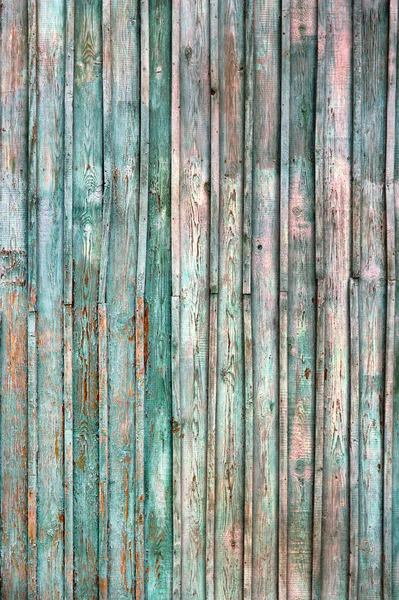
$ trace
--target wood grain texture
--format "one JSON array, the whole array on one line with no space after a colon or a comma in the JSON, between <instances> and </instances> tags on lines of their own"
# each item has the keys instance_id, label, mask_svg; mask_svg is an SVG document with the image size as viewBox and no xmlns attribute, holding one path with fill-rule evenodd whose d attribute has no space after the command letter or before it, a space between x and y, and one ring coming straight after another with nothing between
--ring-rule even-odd
<instances>
[{"instance_id":1,"label":"wood grain texture","mask_svg":"<svg viewBox=\"0 0 399 600\"><path fill-rule=\"evenodd\" d=\"M0 596L5 599L268 600L395 600L399 595L399 420L397 246L399 238L398 49L398 1L394 0L17 0L0 5Z\"/></svg>"}]
</instances>

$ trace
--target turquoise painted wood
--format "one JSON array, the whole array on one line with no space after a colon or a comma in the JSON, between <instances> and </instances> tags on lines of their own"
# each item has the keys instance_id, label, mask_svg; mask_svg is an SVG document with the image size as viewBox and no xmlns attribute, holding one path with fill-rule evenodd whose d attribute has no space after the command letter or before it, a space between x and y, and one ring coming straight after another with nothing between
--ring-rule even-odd
<instances>
[{"instance_id":1,"label":"turquoise painted wood","mask_svg":"<svg viewBox=\"0 0 399 600\"><path fill-rule=\"evenodd\" d=\"M13 0L0 6L0 597L9 600L126 600L399 600L399 316L396 248L399 243L398 0Z\"/></svg>"}]
</instances>

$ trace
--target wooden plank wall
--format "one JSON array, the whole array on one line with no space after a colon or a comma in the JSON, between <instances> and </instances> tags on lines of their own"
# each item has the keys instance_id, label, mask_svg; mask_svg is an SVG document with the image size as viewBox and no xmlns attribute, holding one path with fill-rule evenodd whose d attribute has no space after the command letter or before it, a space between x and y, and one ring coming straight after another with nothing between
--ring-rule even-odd
<instances>
[{"instance_id":1,"label":"wooden plank wall","mask_svg":"<svg viewBox=\"0 0 399 600\"><path fill-rule=\"evenodd\" d=\"M6 599L197 600L399 600L399 317L395 247L399 244L398 35L398 0L12 0L0 5L0 597Z\"/></svg>"}]
</instances>

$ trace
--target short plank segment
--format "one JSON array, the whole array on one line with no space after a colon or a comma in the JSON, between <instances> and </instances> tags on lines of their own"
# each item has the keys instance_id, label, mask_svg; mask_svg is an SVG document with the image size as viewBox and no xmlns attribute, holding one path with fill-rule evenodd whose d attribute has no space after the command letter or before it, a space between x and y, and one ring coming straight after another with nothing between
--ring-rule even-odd
<instances>
[{"instance_id":1,"label":"short plank segment","mask_svg":"<svg viewBox=\"0 0 399 600\"><path fill-rule=\"evenodd\" d=\"M395 270L395 252L396 248L395 231L395 193L394 182L395 160L396 116L397 63L398 27L398 0L389 0L389 29L388 52L387 108L386 117L387 121L386 130L386 158L385 173L386 217L386 241L387 263L387 275L388 281L392 281L396 279Z\"/></svg>"},{"instance_id":2,"label":"short plank segment","mask_svg":"<svg viewBox=\"0 0 399 600\"><path fill-rule=\"evenodd\" d=\"M211 220L210 231L210 278L209 285L211 293L217 293L218 289L219 281L218 273L219 269L219 237L220 189L220 163L219 140L219 117L220 97L219 74L219 15L218 8L219 0L210 0L209 5L210 35L210 85L211 97L210 101L211 111L211 170L210 195L210 216Z\"/></svg>"},{"instance_id":3,"label":"short plank segment","mask_svg":"<svg viewBox=\"0 0 399 600\"><path fill-rule=\"evenodd\" d=\"M217 307L218 299L217 294L211 294L210 299L209 317L208 374L208 395L207 418L207 465L206 528L206 596L207 600L214 600L215 596L215 521L216 515L215 511L216 487L216 418L217 396L217 334L218 316Z\"/></svg>"},{"instance_id":4,"label":"short plank segment","mask_svg":"<svg viewBox=\"0 0 399 600\"><path fill-rule=\"evenodd\" d=\"M385 393L384 420L384 456L383 460L384 468L384 495L383 518L383 600L390 600L394 597L392 593L393 587L393 518L392 514L393 506L393 437L394 415L394 379L395 375L394 371L395 351L395 314L396 292L396 281L389 281L387 288L386 338Z\"/></svg>"},{"instance_id":5,"label":"short plank segment","mask_svg":"<svg viewBox=\"0 0 399 600\"><path fill-rule=\"evenodd\" d=\"M325 381L325 283L323 279L317 280L316 331L316 376L315 383L316 387L315 426L315 452L314 475L313 530L312 565L312 600L321 600L322 582L322 546L323 524L323 471L324 449L324 415L325 397L324 393Z\"/></svg>"},{"instance_id":6,"label":"short plank segment","mask_svg":"<svg viewBox=\"0 0 399 600\"><path fill-rule=\"evenodd\" d=\"M64 590L65 600L73 600L74 576L74 544L73 527L74 511L73 478L73 325L72 306L69 304L64 304L64 408L64 525Z\"/></svg>"},{"instance_id":7,"label":"short plank segment","mask_svg":"<svg viewBox=\"0 0 399 600\"><path fill-rule=\"evenodd\" d=\"M171 123L171 143L172 147L171 152L171 211L172 275L172 296L179 297L180 293L180 134L180 62L181 42L180 21L181 17L180 0L172 0L172 31L171 46L172 60Z\"/></svg>"},{"instance_id":8,"label":"short plank segment","mask_svg":"<svg viewBox=\"0 0 399 600\"><path fill-rule=\"evenodd\" d=\"M317 5L317 25L318 29L317 66L316 103L315 130L315 220L316 278L321 279L324 274L324 222L324 165L325 143L324 131L325 123L326 85L326 0L318 0Z\"/></svg>"},{"instance_id":9,"label":"short plank segment","mask_svg":"<svg viewBox=\"0 0 399 600\"><path fill-rule=\"evenodd\" d=\"M206 466L208 358L209 298L210 198L211 157L210 56L209 0L185 0L181 2L180 84L181 97L180 108L180 289L180 367L181 379L182 441L182 599L191 596L202 600L206 599Z\"/></svg>"},{"instance_id":10,"label":"short plank segment","mask_svg":"<svg viewBox=\"0 0 399 600\"><path fill-rule=\"evenodd\" d=\"M352 17L353 27L353 31L352 74L353 78L352 91L352 118L353 122L352 141L352 270L352 278L358 278L360 274L361 240L361 212L362 190L362 91L362 63L363 59L362 50L362 0L354 0Z\"/></svg>"},{"instance_id":11,"label":"short plank segment","mask_svg":"<svg viewBox=\"0 0 399 600\"><path fill-rule=\"evenodd\" d=\"M149 133L149 70L150 66L149 51L149 0L141 0L140 9L140 120L140 169L139 192L139 219L136 288L136 373L135 426L136 459L135 510L135 594L136 600L144 600L145 594L145 546L144 523L145 519L144 510L144 442L145 388L145 353L146 343L145 320L145 291L148 215Z\"/></svg>"},{"instance_id":12,"label":"short plank segment","mask_svg":"<svg viewBox=\"0 0 399 600\"><path fill-rule=\"evenodd\" d=\"M287 600L288 596L288 583L287 579L288 571L288 460L288 351L288 293L281 290L279 306L280 316L279 322L280 332L279 359L279 565L278 596L279 600Z\"/></svg>"},{"instance_id":13,"label":"short plank segment","mask_svg":"<svg viewBox=\"0 0 399 600\"><path fill-rule=\"evenodd\" d=\"M350 314L350 436L349 451L350 473L350 513L349 522L350 528L349 583L348 596L349 600L358 600L359 586L359 474L360 457L359 450L360 433L359 410L360 406L359 387L359 355L360 351L359 342L359 280L351 277L349 290Z\"/></svg>"},{"instance_id":14,"label":"short plank segment","mask_svg":"<svg viewBox=\"0 0 399 600\"><path fill-rule=\"evenodd\" d=\"M36 320L37 316L35 311L29 311L28 316L28 598L33 599L37 597L37 504L38 500L37 479L38 438L37 405L37 331Z\"/></svg>"},{"instance_id":15,"label":"short plank segment","mask_svg":"<svg viewBox=\"0 0 399 600\"><path fill-rule=\"evenodd\" d=\"M171 323L172 327L171 340L172 356L171 354L172 400L173 467L173 599L181 599L181 586L182 542L181 538L182 528L182 497L181 493L182 487L182 453L181 442L182 436L181 403L180 376L180 298L172 295L171 304Z\"/></svg>"},{"instance_id":16,"label":"short plank segment","mask_svg":"<svg viewBox=\"0 0 399 600\"><path fill-rule=\"evenodd\" d=\"M290 174L289 160L290 158L290 93L291 49L290 45L291 33L291 15L290 0L282 0L282 26L281 59L281 123L280 190L280 286L280 292L287 292L288 290L289 232L289 196Z\"/></svg>"},{"instance_id":17,"label":"short plank segment","mask_svg":"<svg viewBox=\"0 0 399 600\"><path fill-rule=\"evenodd\" d=\"M107 315L107 305L101 302L98 306L98 318L99 372L99 596L100 600L106 600L108 597L108 485L109 469L108 446L108 354L107 340L108 338Z\"/></svg>"},{"instance_id":18,"label":"short plank segment","mask_svg":"<svg viewBox=\"0 0 399 600\"><path fill-rule=\"evenodd\" d=\"M253 568L252 559L253 519L253 496L254 492L253 479L253 437L254 423L253 400L253 366L252 335L252 316L251 295L244 295L243 300L244 322L244 352L245 374L245 473L244 486L245 490L244 505L244 564L243 587L243 600L252 600L252 572Z\"/></svg>"}]
</instances>

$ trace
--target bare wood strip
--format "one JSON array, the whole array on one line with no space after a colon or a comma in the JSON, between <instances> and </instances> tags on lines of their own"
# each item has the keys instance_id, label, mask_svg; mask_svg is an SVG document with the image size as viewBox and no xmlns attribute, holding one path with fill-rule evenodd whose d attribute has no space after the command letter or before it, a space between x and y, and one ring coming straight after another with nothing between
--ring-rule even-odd
<instances>
[{"instance_id":1,"label":"bare wood strip","mask_svg":"<svg viewBox=\"0 0 399 600\"><path fill-rule=\"evenodd\" d=\"M148 0L141 0L140 25L141 84L140 105L140 167L139 220L137 265L136 310L136 387L135 420L136 461L135 522L135 594L136 600L143 600L145 596L145 561L144 508L144 445L145 377L145 346L146 342L145 321L145 303L144 299L145 289L147 238L148 204L149 139L149 7Z\"/></svg>"},{"instance_id":2,"label":"bare wood strip","mask_svg":"<svg viewBox=\"0 0 399 600\"><path fill-rule=\"evenodd\" d=\"M107 325L107 309L106 304L98 304L98 330L99 358L99 596L100 600L106 600L108 597L108 477L109 473L108 460L108 354L107 336L108 334Z\"/></svg>"},{"instance_id":3,"label":"bare wood strip","mask_svg":"<svg viewBox=\"0 0 399 600\"><path fill-rule=\"evenodd\" d=\"M180 298L173 295L171 300L172 334L171 342L172 346L172 419L173 443L173 599L181 598L181 551L182 547L181 536L182 517L181 494L181 441L182 433L181 410L180 383Z\"/></svg>"},{"instance_id":4,"label":"bare wood strip","mask_svg":"<svg viewBox=\"0 0 399 600\"><path fill-rule=\"evenodd\" d=\"M219 245L220 179L219 126L219 113L220 101L219 78L219 23L218 0L210 0L210 76L211 98L211 173L210 196L210 217L211 221L210 232L210 289L211 293L217 293L219 283L218 279L219 263Z\"/></svg>"},{"instance_id":5,"label":"bare wood strip","mask_svg":"<svg viewBox=\"0 0 399 600\"><path fill-rule=\"evenodd\" d=\"M211 294L210 298L209 327L209 349L208 362L209 366L208 375L207 440L207 489L206 532L206 598L210 600L214 600L215 596L215 510L216 461L215 453L216 449L216 416L217 394L217 325L218 321L217 304L218 297L217 294Z\"/></svg>"},{"instance_id":6,"label":"bare wood strip","mask_svg":"<svg viewBox=\"0 0 399 600\"><path fill-rule=\"evenodd\" d=\"M247 294L251 293L252 234L252 193L253 171L252 167L253 155L253 74L254 52L254 36L253 23L254 13L253 0L249 0L245 5L245 97L244 152L244 204L243 227L243 293Z\"/></svg>"},{"instance_id":7,"label":"bare wood strip","mask_svg":"<svg viewBox=\"0 0 399 600\"><path fill-rule=\"evenodd\" d=\"M171 228L172 252L172 295L176 297L180 295L180 36L180 0L173 0L172 8L172 82L171 135L172 152L171 157Z\"/></svg>"},{"instance_id":8,"label":"bare wood strip","mask_svg":"<svg viewBox=\"0 0 399 600\"><path fill-rule=\"evenodd\" d=\"M393 436L394 414L394 372L395 350L395 317L396 281L389 281L387 288L386 338L385 394L384 423L384 494L383 521L383 596L384 600L393 600L392 589L393 580L392 578L393 568L393 521L392 517L393 497L392 491L393 485Z\"/></svg>"},{"instance_id":9,"label":"bare wood strip","mask_svg":"<svg viewBox=\"0 0 399 600\"><path fill-rule=\"evenodd\" d=\"M359 290L358 279L351 278L350 283L350 377L350 479L350 555L349 574L349 600L357 600L359 587L359 438L360 434L359 423L360 409L359 374L359 301L358 294Z\"/></svg>"},{"instance_id":10,"label":"bare wood strip","mask_svg":"<svg viewBox=\"0 0 399 600\"><path fill-rule=\"evenodd\" d=\"M394 196L395 192L394 187L395 151L396 115L396 97L397 63L398 23L398 0L390 0L389 5L389 37L388 60L387 104L386 154L385 184L386 188L386 230L387 242L387 274L388 280L393 280L396 278L395 273L395 200Z\"/></svg>"},{"instance_id":11,"label":"bare wood strip","mask_svg":"<svg viewBox=\"0 0 399 600\"><path fill-rule=\"evenodd\" d=\"M111 123L112 101L111 78L111 60L112 56L111 47L111 4L110 0L103 0L102 7L102 36L103 58L103 165L103 206L102 229L102 240L99 281L99 303L105 304L106 298L106 290L107 274L109 251L109 235L111 212L112 184L112 158Z\"/></svg>"},{"instance_id":12,"label":"bare wood strip","mask_svg":"<svg viewBox=\"0 0 399 600\"><path fill-rule=\"evenodd\" d=\"M288 248L289 206L289 141L290 137L289 133L290 119L290 31L291 27L290 6L290 0L282 0L282 35L281 50L282 54L281 61L281 155L280 178L280 292L284 291L288 291L288 259L289 255Z\"/></svg>"},{"instance_id":13,"label":"bare wood strip","mask_svg":"<svg viewBox=\"0 0 399 600\"><path fill-rule=\"evenodd\" d=\"M287 577L288 517L288 340L287 336L288 332L288 294L284 291L280 291L280 315L279 319L280 327L279 362L279 567L278 596L279 600L287 600Z\"/></svg>"},{"instance_id":14,"label":"bare wood strip","mask_svg":"<svg viewBox=\"0 0 399 600\"><path fill-rule=\"evenodd\" d=\"M37 478L38 435L37 412L37 339L36 312L30 310L28 317L28 598L31 599L37 598L37 499L38 497Z\"/></svg>"},{"instance_id":15,"label":"bare wood strip","mask_svg":"<svg viewBox=\"0 0 399 600\"><path fill-rule=\"evenodd\" d=\"M352 162L352 277L358 278L360 273L361 241L360 243L361 221L362 177L362 0L354 0L353 5L353 92L353 130L352 151L353 155Z\"/></svg>"},{"instance_id":16,"label":"bare wood strip","mask_svg":"<svg viewBox=\"0 0 399 600\"><path fill-rule=\"evenodd\" d=\"M243 600L252 600L252 550L253 528L253 450L254 436L253 438L254 424L253 387L253 364L252 341L252 301L250 295L244 295L243 300L244 322L244 352L245 374L245 479L244 484L245 488L244 511L244 563Z\"/></svg>"},{"instance_id":17,"label":"bare wood strip","mask_svg":"<svg viewBox=\"0 0 399 600\"><path fill-rule=\"evenodd\" d=\"M315 233L316 263L316 278L319 279L323 277L324 269L324 165L324 131L326 88L325 58L326 36L326 13L325 0L318 0L318 46L317 69L316 104L315 137Z\"/></svg>"},{"instance_id":18,"label":"bare wood strip","mask_svg":"<svg viewBox=\"0 0 399 600\"><path fill-rule=\"evenodd\" d=\"M322 545L322 520L323 498L323 469L324 447L324 390L325 368L325 310L324 306L325 296L325 285L324 280L319 279L317 283L317 313L316 336L316 401L315 424L315 449L314 494L313 523L313 557L312 580L312 600L318 600L321 598L322 569L322 559L321 555Z\"/></svg>"},{"instance_id":19,"label":"bare wood strip","mask_svg":"<svg viewBox=\"0 0 399 600\"><path fill-rule=\"evenodd\" d=\"M64 585L65 600L73 600L74 569L73 516L73 394L72 390L73 386L72 380L73 366L72 354L73 350L72 331L72 305L65 305L64 308L64 549L64 576L65 580Z\"/></svg>"},{"instance_id":20,"label":"bare wood strip","mask_svg":"<svg viewBox=\"0 0 399 600\"><path fill-rule=\"evenodd\" d=\"M64 222L64 238L63 242L64 250L64 304L72 304L73 292L73 252L72 248L73 238L73 221L72 217L73 199L73 107L74 85L74 23L75 17L74 12L74 4L75 0L66 0L65 7L66 12L65 21L65 42L66 46L65 61L65 85L64 108Z\"/></svg>"}]
</instances>

